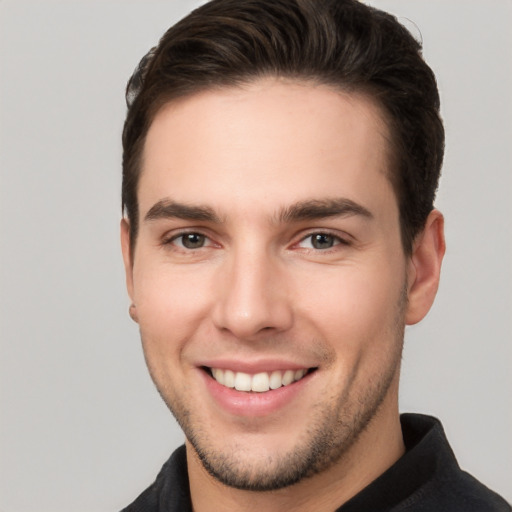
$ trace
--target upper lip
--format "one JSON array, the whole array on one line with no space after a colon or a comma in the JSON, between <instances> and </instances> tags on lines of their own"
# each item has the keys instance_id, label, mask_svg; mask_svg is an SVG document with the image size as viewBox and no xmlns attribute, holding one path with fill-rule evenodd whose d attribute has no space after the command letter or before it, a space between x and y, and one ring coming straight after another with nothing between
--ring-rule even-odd
<instances>
[{"instance_id":1,"label":"upper lip","mask_svg":"<svg viewBox=\"0 0 512 512\"><path fill-rule=\"evenodd\" d=\"M316 366L306 363L306 364L283 359L263 359L252 361L233 359L221 358L223 359L218 359L202 361L198 364L198 367L216 368L226 370L230 370L234 372L241 372L249 374L255 374L263 372L270 372L280 370L294 370L314 368Z\"/></svg>"}]
</instances>

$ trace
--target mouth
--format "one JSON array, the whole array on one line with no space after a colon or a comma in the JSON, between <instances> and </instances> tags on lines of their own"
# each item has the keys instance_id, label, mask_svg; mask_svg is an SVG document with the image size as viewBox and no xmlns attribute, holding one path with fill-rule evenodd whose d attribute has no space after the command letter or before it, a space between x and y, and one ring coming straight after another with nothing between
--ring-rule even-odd
<instances>
[{"instance_id":1,"label":"mouth","mask_svg":"<svg viewBox=\"0 0 512 512\"><path fill-rule=\"evenodd\" d=\"M294 370L290 369L286 370L277 370L252 374L241 372L237 372L227 369L202 367L216 382L225 387L248 393L252 392L259 393L263 393L283 387L289 386L299 381L309 374L316 370L316 368L305 368Z\"/></svg>"}]
</instances>

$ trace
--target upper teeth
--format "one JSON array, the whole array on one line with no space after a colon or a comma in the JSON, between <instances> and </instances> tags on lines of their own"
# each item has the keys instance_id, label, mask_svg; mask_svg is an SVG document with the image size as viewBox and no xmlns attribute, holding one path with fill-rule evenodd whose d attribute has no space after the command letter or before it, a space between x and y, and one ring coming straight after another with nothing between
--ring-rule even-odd
<instances>
[{"instance_id":1,"label":"upper teeth","mask_svg":"<svg viewBox=\"0 0 512 512\"><path fill-rule=\"evenodd\" d=\"M211 371L214 378L218 383L230 388L234 388L239 391L244 391L265 392L271 389L276 389L282 386L286 386L294 382L299 380L306 374L307 370L305 369L267 372L263 372L253 375L241 372L234 372L231 370L225 369L212 368Z\"/></svg>"}]
</instances>

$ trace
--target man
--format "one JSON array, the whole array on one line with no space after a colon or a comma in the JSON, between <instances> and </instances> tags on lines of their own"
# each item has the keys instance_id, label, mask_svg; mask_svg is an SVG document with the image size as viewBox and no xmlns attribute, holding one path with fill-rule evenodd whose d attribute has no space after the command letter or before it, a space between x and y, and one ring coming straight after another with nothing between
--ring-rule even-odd
<instances>
[{"instance_id":1,"label":"man","mask_svg":"<svg viewBox=\"0 0 512 512\"><path fill-rule=\"evenodd\" d=\"M404 327L422 320L435 298L445 248L442 215L433 206L443 155L444 133L439 114L439 98L433 73L421 58L419 45L393 17L353 0L213 0L171 28L141 62L127 88L128 112L123 135L123 205L126 213L121 232L132 318L139 324L146 362L155 384L185 433L186 443L171 456L154 483L125 511L236 511L244 510L343 511L380 510L507 511L508 503L459 468L437 419L419 415L398 415L398 387Z\"/></svg>"}]
</instances>

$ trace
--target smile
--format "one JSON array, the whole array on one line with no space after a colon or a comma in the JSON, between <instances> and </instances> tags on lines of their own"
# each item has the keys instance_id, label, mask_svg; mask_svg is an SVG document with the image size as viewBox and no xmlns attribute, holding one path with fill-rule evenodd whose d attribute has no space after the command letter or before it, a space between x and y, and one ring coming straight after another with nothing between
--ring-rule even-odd
<instances>
[{"instance_id":1,"label":"smile","mask_svg":"<svg viewBox=\"0 0 512 512\"><path fill-rule=\"evenodd\" d=\"M229 369L211 368L209 370L212 377L220 384L228 388L233 388L239 391L263 393L289 385L300 380L313 369L283 370L278 370L270 372L262 372L255 374L250 374L242 372L235 372Z\"/></svg>"}]
</instances>

